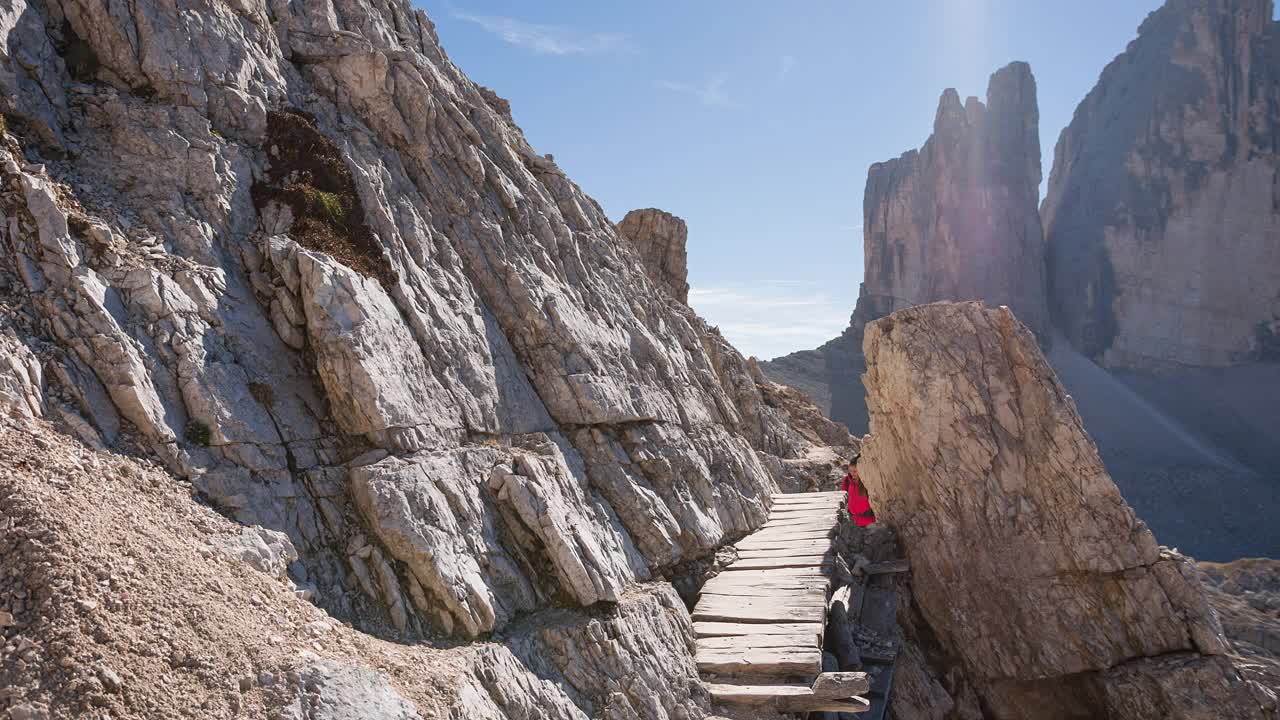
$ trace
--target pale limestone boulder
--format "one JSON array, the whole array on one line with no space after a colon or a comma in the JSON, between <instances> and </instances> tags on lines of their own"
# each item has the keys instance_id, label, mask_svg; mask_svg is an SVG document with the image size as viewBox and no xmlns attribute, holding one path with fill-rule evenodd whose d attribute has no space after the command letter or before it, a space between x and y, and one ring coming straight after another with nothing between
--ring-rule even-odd
<instances>
[{"instance_id":1,"label":"pale limestone boulder","mask_svg":"<svg viewBox=\"0 0 1280 720\"><path fill-rule=\"evenodd\" d=\"M590 491L582 465L546 436L523 439L521 446L509 448L478 446L383 459L351 470L353 500L392 555L407 566L427 601L441 623L471 637L503 627L515 614L532 610L558 591L584 606L619 599L627 585L648 575L646 566L613 512ZM540 570L550 566L553 577Z\"/></svg>"},{"instance_id":2,"label":"pale limestone boulder","mask_svg":"<svg viewBox=\"0 0 1280 720\"><path fill-rule=\"evenodd\" d=\"M1231 688L1233 717L1262 717L1248 685L1230 664L1216 658L1227 650L1222 630L1188 561L1160 548L1111 481L1068 396L1049 367L1032 333L1005 308L988 309L978 303L940 303L901 310L868 326L864 347L869 367L865 378L873 433L863 446L863 477L880 520L893 528L911 563L914 601L931 634L959 663L997 715L1016 716L1096 687L1104 694L1119 692L1110 673L1139 673L1142 659L1184 653L1199 673ZM1151 701L1176 717L1196 717L1195 710L1173 707L1152 695ZM1150 681L1162 686L1178 681L1159 677L1159 666Z\"/></svg>"},{"instance_id":3,"label":"pale limestone boulder","mask_svg":"<svg viewBox=\"0 0 1280 720\"><path fill-rule=\"evenodd\" d=\"M275 710L278 720L343 720L356 717L372 720L423 720L416 707L396 691L384 674L365 667L333 660L318 660L289 672L289 681L284 702Z\"/></svg>"},{"instance_id":4,"label":"pale limestone boulder","mask_svg":"<svg viewBox=\"0 0 1280 720\"><path fill-rule=\"evenodd\" d=\"M209 544L226 556L242 561L259 571L276 578L286 579L289 565L298 559L298 553L287 535L283 533L258 526L243 527L239 535L217 536L209 538Z\"/></svg>"},{"instance_id":5,"label":"pale limestone boulder","mask_svg":"<svg viewBox=\"0 0 1280 720\"><path fill-rule=\"evenodd\" d=\"M44 378L40 363L29 347L16 337L4 332L0 337L0 411L12 418L28 420L44 416Z\"/></svg>"}]
</instances>

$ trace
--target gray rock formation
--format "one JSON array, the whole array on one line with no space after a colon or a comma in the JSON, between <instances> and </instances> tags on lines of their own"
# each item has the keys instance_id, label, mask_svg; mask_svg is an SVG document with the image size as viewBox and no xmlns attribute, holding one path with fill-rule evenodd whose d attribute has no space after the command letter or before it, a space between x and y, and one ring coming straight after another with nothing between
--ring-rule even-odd
<instances>
[{"instance_id":1,"label":"gray rock formation","mask_svg":"<svg viewBox=\"0 0 1280 720\"><path fill-rule=\"evenodd\" d=\"M640 582L715 551L727 537L749 533L767 514L767 499L781 484L823 480L830 465L813 459L822 435L790 428L788 406L768 404L763 383L739 353L681 302L687 298L681 222L652 214L631 243L549 157L535 153L514 124L506 101L462 75L441 49L430 21L407 2L139 2L123 15L97 1L22 0L0 12L0 289L12 296L18 319L2 318L0 404L10 416L49 416L81 430L93 444L143 443L196 492L239 522L285 533L299 561L289 567L296 583L333 614L373 633L414 640L445 633L469 639L518 627L523 617L554 607L605 614L632 595ZM688 651L677 602L659 614L677 623L662 647L624 649L655 630L624 614L611 621L611 640L577 640L599 665L659 662L666 673L686 667ZM619 717L696 714L688 705L658 709L638 687L611 687L591 669L576 670L577 695L532 691L526 707L529 717L551 712L561 700L576 713L596 696L632 708ZM528 638L518 660L545 658L549 638ZM674 680L654 666L645 679L653 688ZM504 686L492 691L518 705Z\"/></svg>"},{"instance_id":2,"label":"gray rock formation","mask_svg":"<svg viewBox=\"0 0 1280 720\"><path fill-rule=\"evenodd\" d=\"M1210 708L1227 717L1272 717L1275 699L1271 692L1243 678L1225 656L1226 641L1192 565L1175 553L1161 549L1112 483L1069 398L1047 363L1032 333L1005 308L988 310L979 303L939 303L899 311L868 326L864 345L872 436L864 445L864 478L880 519L893 528L912 565L913 600L931 635L964 672L988 711L996 717L1199 717Z\"/></svg>"},{"instance_id":3,"label":"gray rock formation","mask_svg":"<svg viewBox=\"0 0 1280 720\"><path fill-rule=\"evenodd\" d=\"M414 707L396 692L382 675L366 668L325 660L318 660L295 671L291 677L290 698L276 712L279 720L340 720L357 717L373 720L421 720L421 716Z\"/></svg>"},{"instance_id":4,"label":"gray rock formation","mask_svg":"<svg viewBox=\"0 0 1280 720\"><path fill-rule=\"evenodd\" d=\"M1045 248L1037 206L1041 173L1036 85L1028 64L1015 61L990 76L986 105L971 96L963 105L954 88L945 90L938 105L932 134L919 151L911 151L894 160L874 164L869 168L863 203L865 274L853 324L864 324L900 308L941 300L982 300L991 305L1009 305L1018 317L1045 337L1049 329L1045 279Z\"/></svg>"},{"instance_id":5,"label":"gray rock formation","mask_svg":"<svg viewBox=\"0 0 1280 720\"><path fill-rule=\"evenodd\" d=\"M931 135L922 148L870 167L864 193L864 278L848 330L814 351L803 351L760 364L768 377L806 392L823 409L858 435L867 432L867 412L859 377L865 368L861 350L865 324L898 309L941 300L983 300L993 305L1007 305L1047 340L1049 334L1044 241L1036 205L1041 177L1035 80L1027 63L1014 62L991 75L985 105L972 96L963 105L953 88L942 93Z\"/></svg>"},{"instance_id":6,"label":"gray rock formation","mask_svg":"<svg viewBox=\"0 0 1280 720\"><path fill-rule=\"evenodd\" d=\"M830 415L860 435L869 428L861 383L863 329L868 322L914 302L984 296L961 288L988 283L1002 297L985 296L989 305L1008 304L1052 350L1049 359L1074 397L1111 473L1130 503L1164 540L1204 559L1275 554L1280 530L1263 519L1277 509L1275 423L1280 420L1280 366L1273 362L1229 368L1189 367L1275 359L1272 329L1280 296L1280 232L1270 198L1275 158L1271 137L1276 134L1274 51L1276 34L1270 2L1172 2L1151 16L1128 51L1109 66L1059 142L1044 212L1052 291L1026 249L1044 244L1029 230L1030 244L991 248L989 238L1012 238L1032 211L1038 170L1027 167L1022 184L999 181L1037 152L1029 77L1008 68L994 76L985 113L945 94L933 137L920 152L872 167L866 191L865 282L848 330L823 346L761 364L768 377L802 390ZM988 153L975 157L972 116L986 119ZM996 181L940 186L929 178L957 178L980 171ZM997 106L1018 108L1001 123L989 123ZM990 250L995 256L956 255L966 247ZM978 213L975 208L1002 209L1003 215ZM1045 342L1064 330L1068 341ZM1038 301L1017 300L1038 291ZM999 279L980 274L998 268Z\"/></svg>"},{"instance_id":7,"label":"gray rock formation","mask_svg":"<svg viewBox=\"0 0 1280 720\"><path fill-rule=\"evenodd\" d=\"M1280 211L1274 202L1280 161L1276 107L1280 100L1280 73L1275 62L1280 33L1274 20L1272 0L1171 0L1144 21L1135 40L1105 70L1060 137L1042 213L1050 250L1054 317L1073 345L1105 366L1155 371L1280 359Z\"/></svg>"},{"instance_id":8,"label":"gray rock formation","mask_svg":"<svg viewBox=\"0 0 1280 720\"><path fill-rule=\"evenodd\" d=\"M679 301L687 304L689 290L687 264L687 226L683 220L669 213L656 209L651 208L630 211L617 225L618 231L633 243L643 261L645 271L656 284L667 289Z\"/></svg>"}]
</instances>

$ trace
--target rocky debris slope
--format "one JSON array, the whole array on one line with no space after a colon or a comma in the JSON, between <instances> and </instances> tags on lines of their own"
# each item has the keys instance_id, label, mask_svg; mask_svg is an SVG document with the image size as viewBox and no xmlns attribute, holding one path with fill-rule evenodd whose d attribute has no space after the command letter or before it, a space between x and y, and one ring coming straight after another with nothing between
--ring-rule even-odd
<instances>
[{"instance_id":1,"label":"rocky debris slope","mask_svg":"<svg viewBox=\"0 0 1280 720\"><path fill-rule=\"evenodd\" d=\"M689 289L687 265L687 226L682 219L664 211L652 208L629 211L617 225L618 232L630 240L639 253L646 273L658 285L666 288L679 301L687 304Z\"/></svg>"},{"instance_id":2,"label":"rocky debris slope","mask_svg":"<svg viewBox=\"0 0 1280 720\"><path fill-rule=\"evenodd\" d=\"M1280 156L1275 108L1280 101L1280 34L1270 0L1171 0L1144 21L1135 40L1105 70L1058 141L1042 213L1050 249L1054 319L1075 347L1106 366L1161 371L1189 366L1221 366L1280 357L1280 211L1275 202Z\"/></svg>"},{"instance_id":3,"label":"rocky debris slope","mask_svg":"<svg viewBox=\"0 0 1280 720\"><path fill-rule=\"evenodd\" d=\"M277 573L279 559L268 541L230 541L257 534L279 537L267 530L235 524L192 498L191 488L149 460L89 448L44 422L0 418L0 712L16 718L128 718L183 717L377 718L381 719L542 717L581 720L586 718L701 717L707 708L688 649L693 640L688 616L669 585L634 585L609 608L590 612L566 607L528 615L498 643L444 646L392 642L362 631L303 600L299 591ZM258 548L262 553L228 553L227 546ZM394 634L390 624L376 634Z\"/></svg>"},{"instance_id":4,"label":"rocky debris slope","mask_svg":"<svg viewBox=\"0 0 1280 720\"><path fill-rule=\"evenodd\" d=\"M1246 558L1227 563L1199 562L1198 568L1210 601L1218 614L1238 665L1244 675L1280 691L1280 561L1260 558Z\"/></svg>"},{"instance_id":5,"label":"rocky debris slope","mask_svg":"<svg viewBox=\"0 0 1280 720\"><path fill-rule=\"evenodd\" d=\"M551 608L619 607L650 579L702 558L764 521L769 493L830 469L814 458L816 435L791 429L788 405L767 402L761 378L723 338L644 272L640 254L551 159L530 149L503 99L467 79L442 51L430 20L408 3L138 2L126 14L83 0L22 0L0 15L0 235L0 295L11 311L0 323L0 399L19 417L45 416L95 449L136 438L201 498L242 525L264 528L257 541L226 531L221 551L286 570L296 592L361 629L404 640L489 637ZM549 652L544 638L528 640L529 652L500 661L518 668ZM595 690L578 689L565 707L593 713ZM681 668L678 642L660 656L666 668ZM622 624L613 637L656 631ZM638 717L660 716L636 698ZM627 698L626 687L600 697Z\"/></svg>"},{"instance_id":6,"label":"rocky debris slope","mask_svg":"<svg viewBox=\"0 0 1280 720\"><path fill-rule=\"evenodd\" d=\"M872 436L864 445L865 480L880 518L891 526L911 563L913 598L921 626L965 679L953 696L974 693L987 713L999 717L1202 717L1207 711L1223 717L1259 718L1276 716L1275 693L1244 677L1225 655L1229 647L1192 564L1162 547L1122 499L1082 426L1073 403L1049 367L1032 333L1005 308L989 310L979 303L939 303L899 311L868 326L864 345Z\"/></svg>"}]
</instances>

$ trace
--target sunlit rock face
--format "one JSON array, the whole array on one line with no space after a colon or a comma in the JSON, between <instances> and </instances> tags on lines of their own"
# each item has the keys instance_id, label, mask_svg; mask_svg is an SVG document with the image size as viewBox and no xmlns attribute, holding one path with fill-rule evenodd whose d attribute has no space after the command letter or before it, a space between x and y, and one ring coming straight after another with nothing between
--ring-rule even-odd
<instances>
[{"instance_id":1,"label":"sunlit rock face","mask_svg":"<svg viewBox=\"0 0 1280 720\"><path fill-rule=\"evenodd\" d=\"M748 361L687 307L683 222L659 212L638 219L635 240L623 238L596 202L525 141L506 101L467 78L442 50L431 21L407 1L136 3L122 14L100 2L21 0L0 14L0 106L10 130L0 151L5 247L2 275L53 357L43 369L17 347L0 350L17 379L0 385L0 401L14 413L38 414L28 400L45 371L58 382L88 436L109 445L128 432L229 517L286 534L299 555L290 573L331 614L408 641L442 633L466 640L505 630L531 612L600 612L665 592L645 584L664 569L712 554L719 545L762 524L778 483L830 468L807 461L821 437L791 430L787 407L769 403ZM648 615L670 626L653 649L652 685L663 686L662 668L688 669L687 629L676 605ZM651 638L653 628L625 615L611 620L610 639L587 643L602 663L621 660L629 634ZM615 696L603 678L582 669L580 681ZM684 697L670 711L697 714Z\"/></svg>"},{"instance_id":2,"label":"sunlit rock face","mask_svg":"<svg viewBox=\"0 0 1280 720\"><path fill-rule=\"evenodd\" d=\"M861 353L864 325L897 309L940 300L983 300L992 305L1008 305L1045 340L1049 338L1044 243L1037 207L1041 171L1036 86L1028 64L1016 61L991 75L985 104L971 97L964 104L952 88L941 94L932 135L920 149L870 167L864 194L864 278L848 330L816 350L795 353L760 365L769 377L807 392L819 406L859 435L867 429L867 412L859 377L865 367Z\"/></svg>"},{"instance_id":3,"label":"sunlit rock face","mask_svg":"<svg viewBox=\"0 0 1280 720\"><path fill-rule=\"evenodd\" d=\"M952 88L942 93L931 136L921 149L870 167L864 197L864 249L866 269L854 323L866 323L897 309L940 300L982 300L991 305L1007 305L1042 337L1048 334L1045 274L1045 248L1037 207L1041 171L1036 86L1028 64L1012 63L991 76L985 105L973 96L963 103Z\"/></svg>"},{"instance_id":4,"label":"sunlit rock face","mask_svg":"<svg viewBox=\"0 0 1280 720\"><path fill-rule=\"evenodd\" d=\"M863 445L863 474L879 519L894 530L912 565L913 601L928 635L963 672L992 717L1011 718L1142 717L1195 718L1212 708L1228 717L1261 718L1273 695L1243 678L1224 655L1228 647L1193 566L1178 554L1163 549L1125 502L1103 466L1071 400L1046 361L1032 333L1005 308L989 309L978 303L937 303L898 311L867 326L864 344L871 436Z\"/></svg>"},{"instance_id":5,"label":"sunlit rock face","mask_svg":"<svg viewBox=\"0 0 1280 720\"><path fill-rule=\"evenodd\" d=\"M687 226L683 220L665 211L650 208L630 211L617 225L619 233L630 240L644 263L644 270L655 283L665 288L677 299L687 304L689 289L687 263Z\"/></svg>"},{"instance_id":6,"label":"sunlit rock face","mask_svg":"<svg viewBox=\"0 0 1280 720\"><path fill-rule=\"evenodd\" d=\"M1189 366L1221 366L1280 357L1280 204L1276 203L1280 164L1280 38L1270 0L1171 0L1144 21L1135 40L1105 70L1060 137L1042 213L1050 249L1053 316L1074 346L1106 366L1162 372Z\"/></svg>"}]
</instances>

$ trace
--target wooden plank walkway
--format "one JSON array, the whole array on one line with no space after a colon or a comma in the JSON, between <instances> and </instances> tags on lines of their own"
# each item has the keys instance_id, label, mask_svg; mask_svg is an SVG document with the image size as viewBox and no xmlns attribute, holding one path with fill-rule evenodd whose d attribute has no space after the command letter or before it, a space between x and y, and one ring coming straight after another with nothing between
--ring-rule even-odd
<instances>
[{"instance_id":1,"label":"wooden plank walkway","mask_svg":"<svg viewBox=\"0 0 1280 720\"><path fill-rule=\"evenodd\" d=\"M843 491L833 492L773 495L769 520L756 532L736 544L738 559L705 583L692 614L696 639L696 663L707 687L716 702L791 711L866 712L870 703L855 695L867 692L870 686L865 673L823 673L823 644L827 613L833 538L846 495Z\"/></svg>"}]
</instances>

